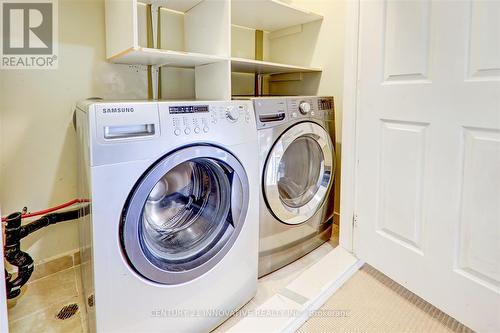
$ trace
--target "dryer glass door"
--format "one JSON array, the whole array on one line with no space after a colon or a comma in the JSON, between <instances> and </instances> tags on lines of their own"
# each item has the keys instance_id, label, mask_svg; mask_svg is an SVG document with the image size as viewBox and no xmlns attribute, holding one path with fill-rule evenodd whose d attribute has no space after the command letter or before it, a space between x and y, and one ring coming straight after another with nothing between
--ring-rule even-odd
<instances>
[{"instance_id":1,"label":"dryer glass door","mask_svg":"<svg viewBox=\"0 0 500 333\"><path fill-rule=\"evenodd\" d=\"M186 148L169 155L157 163L140 181L130 199L122 228L122 243L130 263L138 273L153 281L166 284L173 284L185 282L195 278L206 272L222 259L236 239L243 225L247 210L248 196L248 186L246 174L240 162L226 151L219 148L207 146Z\"/></svg>"},{"instance_id":2,"label":"dryer glass door","mask_svg":"<svg viewBox=\"0 0 500 333\"><path fill-rule=\"evenodd\" d=\"M267 203L273 214L281 221L288 224L297 224L305 222L316 213L324 201L331 185L334 171L334 156L331 140L327 132L320 126L311 122L304 122L296 125L287 130L277 141L269 154L264 173L264 190Z\"/></svg>"}]
</instances>

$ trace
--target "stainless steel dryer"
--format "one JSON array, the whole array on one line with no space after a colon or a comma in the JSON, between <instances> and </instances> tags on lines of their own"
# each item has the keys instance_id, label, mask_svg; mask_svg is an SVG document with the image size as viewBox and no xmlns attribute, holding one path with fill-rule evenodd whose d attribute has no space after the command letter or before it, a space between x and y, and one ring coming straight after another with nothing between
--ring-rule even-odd
<instances>
[{"instance_id":1,"label":"stainless steel dryer","mask_svg":"<svg viewBox=\"0 0 500 333\"><path fill-rule=\"evenodd\" d=\"M335 164L334 139L327 130L334 127L333 97L267 97L253 99L259 139L261 187L260 200L260 213L259 276L265 275L294 261L317 247L329 239L331 234L331 220L327 211L328 203L332 198Z\"/></svg>"}]
</instances>

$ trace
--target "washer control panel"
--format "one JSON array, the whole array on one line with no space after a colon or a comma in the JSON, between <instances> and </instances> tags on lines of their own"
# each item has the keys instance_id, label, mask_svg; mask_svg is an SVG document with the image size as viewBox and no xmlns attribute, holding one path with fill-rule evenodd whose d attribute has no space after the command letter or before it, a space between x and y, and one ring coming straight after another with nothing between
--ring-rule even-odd
<instances>
[{"instance_id":1,"label":"washer control panel","mask_svg":"<svg viewBox=\"0 0 500 333\"><path fill-rule=\"evenodd\" d=\"M170 116L172 124L172 134L175 136L181 136L202 135L210 132L215 128L219 128L222 126L230 126L231 124L250 123L252 110L250 110L247 103L241 102L232 102L230 103L218 103L187 105L172 105L168 106L168 112Z\"/></svg>"},{"instance_id":2,"label":"washer control panel","mask_svg":"<svg viewBox=\"0 0 500 333\"><path fill-rule=\"evenodd\" d=\"M89 132L93 139L92 152L92 165L99 165L152 158L182 146L197 143L212 143L230 146L253 142L257 142L256 122L252 102L248 100L240 101L160 101L156 102L148 101L84 101L78 105L77 117L85 117Z\"/></svg>"}]
</instances>

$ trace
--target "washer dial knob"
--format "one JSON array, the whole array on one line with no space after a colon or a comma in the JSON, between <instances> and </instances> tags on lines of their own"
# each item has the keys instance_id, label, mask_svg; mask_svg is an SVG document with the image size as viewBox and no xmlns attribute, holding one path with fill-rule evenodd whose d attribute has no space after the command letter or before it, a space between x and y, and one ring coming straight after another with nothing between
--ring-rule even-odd
<instances>
[{"instance_id":1,"label":"washer dial knob","mask_svg":"<svg viewBox=\"0 0 500 333\"><path fill-rule=\"evenodd\" d=\"M227 107L225 113L227 119L234 122L238 120L239 116L239 111L238 109L234 109L231 107Z\"/></svg>"},{"instance_id":2,"label":"washer dial knob","mask_svg":"<svg viewBox=\"0 0 500 333\"><path fill-rule=\"evenodd\" d=\"M311 109L311 107L310 103L302 101L299 105L299 111L304 115L309 113Z\"/></svg>"}]
</instances>

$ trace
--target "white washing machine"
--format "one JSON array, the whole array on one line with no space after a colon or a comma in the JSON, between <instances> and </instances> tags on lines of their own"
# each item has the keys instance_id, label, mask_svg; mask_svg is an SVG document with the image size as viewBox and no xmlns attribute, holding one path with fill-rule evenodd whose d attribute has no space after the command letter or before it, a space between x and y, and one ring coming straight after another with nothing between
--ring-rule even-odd
<instances>
[{"instance_id":1,"label":"white washing machine","mask_svg":"<svg viewBox=\"0 0 500 333\"><path fill-rule=\"evenodd\" d=\"M101 332L206 332L213 329L254 296L257 287L259 178L256 128L252 104L248 101L220 102L118 102L86 101L77 106L75 120L79 142L80 195L91 199L91 214L81 219L81 240L82 274L86 299L89 330Z\"/></svg>"},{"instance_id":2,"label":"white washing machine","mask_svg":"<svg viewBox=\"0 0 500 333\"><path fill-rule=\"evenodd\" d=\"M263 276L292 262L311 251L330 239L332 226L332 221L329 207L333 202L333 192L332 188L335 170L334 133L328 130L334 127L333 97L297 96L295 97L273 97L253 98L259 138L261 187L260 200L260 227L259 276Z\"/></svg>"}]
</instances>

